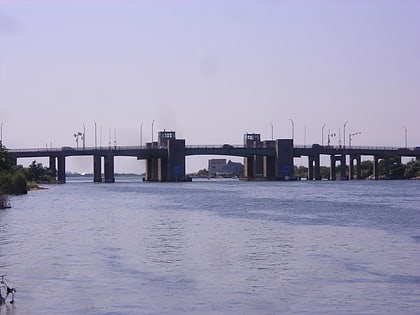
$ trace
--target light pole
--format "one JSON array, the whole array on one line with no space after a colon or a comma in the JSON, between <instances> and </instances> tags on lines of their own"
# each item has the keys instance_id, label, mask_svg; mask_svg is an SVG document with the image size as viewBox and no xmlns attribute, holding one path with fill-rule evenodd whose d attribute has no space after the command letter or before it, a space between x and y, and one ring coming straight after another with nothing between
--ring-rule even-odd
<instances>
[{"instance_id":1,"label":"light pole","mask_svg":"<svg viewBox=\"0 0 420 315\"><path fill-rule=\"evenodd\" d=\"M271 122L269 123L271 126L271 136L272 140L274 140L273 125Z\"/></svg>"},{"instance_id":2,"label":"light pole","mask_svg":"<svg viewBox=\"0 0 420 315\"><path fill-rule=\"evenodd\" d=\"M2 133L3 122L1 122L0 125L0 146L2 146L3 132Z\"/></svg>"},{"instance_id":3,"label":"light pole","mask_svg":"<svg viewBox=\"0 0 420 315\"><path fill-rule=\"evenodd\" d=\"M115 150L117 147L116 132L116 128L114 128L114 146Z\"/></svg>"},{"instance_id":4,"label":"light pole","mask_svg":"<svg viewBox=\"0 0 420 315\"><path fill-rule=\"evenodd\" d=\"M328 146L330 146L331 137L332 138L336 136L336 133L331 133L329 129L328 131Z\"/></svg>"},{"instance_id":5,"label":"light pole","mask_svg":"<svg viewBox=\"0 0 420 315\"><path fill-rule=\"evenodd\" d=\"M83 124L83 133L82 137L83 143L83 150L85 150L85 124Z\"/></svg>"},{"instance_id":6,"label":"light pole","mask_svg":"<svg viewBox=\"0 0 420 315\"><path fill-rule=\"evenodd\" d=\"M152 123L152 147L153 145L153 138L154 128L154 124L155 120L153 120Z\"/></svg>"},{"instance_id":7,"label":"light pole","mask_svg":"<svg viewBox=\"0 0 420 315\"><path fill-rule=\"evenodd\" d=\"M140 148L142 145L142 122L140 125Z\"/></svg>"},{"instance_id":8,"label":"light pole","mask_svg":"<svg viewBox=\"0 0 420 315\"><path fill-rule=\"evenodd\" d=\"M294 122L291 118L289 119L291 123L291 128L292 140L294 140Z\"/></svg>"},{"instance_id":9,"label":"light pole","mask_svg":"<svg viewBox=\"0 0 420 315\"><path fill-rule=\"evenodd\" d=\"M95 137L95 149L97 149L97 126L96 121L94 121L94 125L95 129L94 127Z\"/></svg>"},{"instance_id":10,"label":"light pole","mask_svg":"<svg viewBox=\"0 0 420 315\"><path fill-rule=\"evenodd\" d=\"M407 148L407 129L404 125L403 128L405 131L405 148Z\"/></svg>"},{"instance_id":11,"label":"light pole","mask_svg":"<svg viewBox=\"0 0 420 315\"><path fill-rule=\"evenodd\" d=\"M351 145L352 137L356 135L360 135L362 133L360 132L355 132L357 133L353 133L349 134L349 147L351 147Z\"/></svg>"},{"instance_id":12,"label":"light pole","mask_svg":"<svg viewBox=\"0 0 420 315\"><path fill-rule=\"evenodd\" d=\"M345 129L346 131L346 126L348 123L348 122L347 120L344 124L343 131L343 146L345 149L345 142L346 134Z\"/></svg>"},{"instance_id":13,"label":"light pole","mask_svg":"<svg viewBox=\"0 0 420 315\"><path fill-rule=\"evenodd\" d=\"M322 127L322 147L324 144L324 129L326 125L325 122Z\"/></svg>"},{"instance_id":14,"label":"light pole","mask_svg":"<svg viewBox=\"0 0 420 315\"><path fill-rule=\"evenodd\" d=\"M304 126L304 145L306 148L306 123Z\"/></svg>"},{"instance_id":15,"label":"light pole","mask_svg":"<svg viewBox=\"0 0 420 315\"><path fill-rule=\"evenodd\" d=\"M79 137L82 137L82 133L80 132L76 132L74 135L76 142L76 149L78 149L79 139Z\"/></svg>"}]
</instances>

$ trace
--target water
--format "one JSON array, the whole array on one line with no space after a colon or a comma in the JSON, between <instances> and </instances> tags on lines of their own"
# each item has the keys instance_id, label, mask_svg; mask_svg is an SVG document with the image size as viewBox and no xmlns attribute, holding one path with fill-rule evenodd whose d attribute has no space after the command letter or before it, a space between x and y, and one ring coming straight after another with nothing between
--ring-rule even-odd
<instances>
[{"instance_id":1,"label":"water","mask_svg":"<svg viewBox=\"0 0 420 315\"><path fill-rule=\"evenodd\" d=\"M48 189L10 198L13 208L0 211L0 270L17 290L15 304L0 305L0 314L303 314L420 314L420 181L274 182L242 182L234 180L215 180L186 183L144 183L127 180L113 184L96 184L88 182L71 182L64 185L50 185Z\"/></svg>"}]
</instances>

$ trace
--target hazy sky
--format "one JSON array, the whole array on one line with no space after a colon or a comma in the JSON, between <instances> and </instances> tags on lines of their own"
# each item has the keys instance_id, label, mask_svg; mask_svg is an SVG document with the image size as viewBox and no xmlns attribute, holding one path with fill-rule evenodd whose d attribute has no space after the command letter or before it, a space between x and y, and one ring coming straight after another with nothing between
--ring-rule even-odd
<instances>
[{"instance_id":1,"label":"hazy sky","mask_svg":"<svg viewBox=\"0 0 420 315\"><path fill-rule=\"evenodd\" d=\"M74 133L86 129L86 145L94 146L94 120L97 124L97 142L107 146L110 130L113 143L115 130L118 145L140 145L140 124L144 142L150 141L153 121L156 140L158 130L175 130L178 138L185 138L188 144L241 144L245 132L260 132L263 139L271 139L271 122L275 138L291 138L291 118L294 122L295 144L321 143L321 128L325 124L325 140L328 129L338 134L347 120L346 133L363 132L352 140L354 145L404 146L406 127L409 146L420 146L420 0L342 1L274 1L190 1L184 0L150 1L108 0L73 1L0 0L0 115L4 144L9 148L76 146ZM116 159L116 171L136 171L145 165L133 159ZM69 170L91 171L91 158L73 158L68 164ZM189 170L207 167L207 157L186 160ZM331 143L338 144L338 136Z\"/></svg>"}]
</instances>

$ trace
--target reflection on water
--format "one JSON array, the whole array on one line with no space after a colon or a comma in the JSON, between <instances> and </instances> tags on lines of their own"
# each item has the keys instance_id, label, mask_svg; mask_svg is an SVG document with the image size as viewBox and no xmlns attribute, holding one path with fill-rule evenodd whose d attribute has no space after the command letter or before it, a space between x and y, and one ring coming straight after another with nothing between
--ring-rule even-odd
<instances>
[{"instance_id":1,"label":"reflection on water","mask_svg":"<svg viewBox=\"0 0 420 315\"><path fill-rule=\"evenodd\" d=\"M17 288L16 305L0 305L0 314L139 314L265 314L282 313L311 314L315 313L332 314L415 314L420 307L420 273L418 262L420 257L419 182L341 182L255 183L213 180L209 181L176 184L129 182L110 184L95 184L87 182L71 182L65 185L50 186L49 190L32 192L27 196L12 197L13 208L0 212L0 266L2 274L7 274Z\"/></svg>"}]
</instances>

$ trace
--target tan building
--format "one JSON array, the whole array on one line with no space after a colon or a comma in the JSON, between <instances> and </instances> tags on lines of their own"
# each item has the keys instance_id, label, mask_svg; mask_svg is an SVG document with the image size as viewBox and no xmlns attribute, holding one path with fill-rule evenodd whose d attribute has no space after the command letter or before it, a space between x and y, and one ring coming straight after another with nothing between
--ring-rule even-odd
<instances>
[{"instance_id":1,"label":"tan building","mask_svg":"<svg viewBox=\"0 0 420 315\"><path fill-rule=\"evenodd\" d=\"M210 159L208 162L208 167L209 173L210 175L214 175L217 173L223 173L226 165L226 159Z\"/></svg>"}]
</instances>

